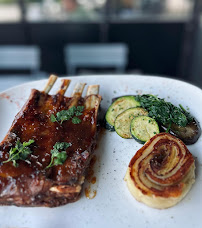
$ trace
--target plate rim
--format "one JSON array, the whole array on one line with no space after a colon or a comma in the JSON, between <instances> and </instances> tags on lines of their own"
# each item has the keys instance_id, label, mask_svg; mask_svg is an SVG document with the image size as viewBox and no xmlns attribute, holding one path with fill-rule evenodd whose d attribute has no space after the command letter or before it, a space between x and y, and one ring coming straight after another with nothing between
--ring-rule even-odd
<instances>
[{"instance_id":1,"label":"plate rim","mask_svg":"<svg viewBox=\"0 0 202 228\"><path fill-rule=\"evenodd\" d=\"M170 81L181 83L185 85L190 86L194 88L200 90L198 91L202 92L202 88L201 88L198 86L189 82L185 81L182 79L178 79L171 77L166 77L155 75L148 75L132 74L114 75L107 74L105 75L87 75L69 76L65 76L67 75L62 76L58 76L58 79L69 79L73 80L75 78L82 78L91 77L95 78L99 77L100 78L105 77L105 78L107 81L109 77L113 77L124 78L124 77L128 78L132 78L136 77L144 79L150 78L157 79L157 78L161 80ZM46 79L35 80L28 82L22 83L18 85L7 88L7 89L0 92L0 95L4 93L10 92L10 91L18 88L24 86L29 86L29 84L43 82L47 81L49 77Z\"/></svg>"}]
</instances>

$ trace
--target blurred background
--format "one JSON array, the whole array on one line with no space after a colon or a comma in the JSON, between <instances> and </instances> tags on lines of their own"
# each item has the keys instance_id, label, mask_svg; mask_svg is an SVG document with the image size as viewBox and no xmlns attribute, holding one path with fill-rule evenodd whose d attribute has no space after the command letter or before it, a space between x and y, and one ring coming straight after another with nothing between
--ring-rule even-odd
<instances>
[{"instance_id":1,"label":"blurred background","mask_svg":"<svg viewBox=\"0 0 202 228\"><path fill-rule=\"evenodd\" d=\"M202 88L202 0L0 0L0 91L26 81L47 78L50 73L61 75L118 74L131 74L156 75L181 79L194 84Z\"/></svg>"}]
</instances>

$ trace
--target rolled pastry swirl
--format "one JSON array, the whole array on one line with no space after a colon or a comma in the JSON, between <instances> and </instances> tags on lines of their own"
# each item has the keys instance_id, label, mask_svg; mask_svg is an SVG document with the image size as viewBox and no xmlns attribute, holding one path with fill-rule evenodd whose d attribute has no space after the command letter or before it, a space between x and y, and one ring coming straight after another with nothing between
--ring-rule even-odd
<instances>
[{"instance_id":1,"label":"rolled pastry swirl","mask_svg":"<svg viewBox=\"0 0 202 228\"><path fill-rule=\"evenodd\" d=\"M135 155L131 160L129 164L125 178L128 187L133 196L139 201L144 203L148 206L161 209L173 206L179 202L189 191L195 180L195 165L193 156L182 141L175 137L167 133L160 133L151 138Z\"/></svg>"}]
</instances>

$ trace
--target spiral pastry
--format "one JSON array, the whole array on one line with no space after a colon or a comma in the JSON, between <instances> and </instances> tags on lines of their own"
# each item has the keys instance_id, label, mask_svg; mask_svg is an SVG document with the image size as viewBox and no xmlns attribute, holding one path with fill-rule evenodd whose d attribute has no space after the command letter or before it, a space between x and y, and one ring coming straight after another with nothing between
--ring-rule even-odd
<instances>
[{"instance_id":1,"label":"spiral pastry","mask_svg":"<svg viewBox=\"0 0 202 228\"><path fill-rule=\"evenodd\" d=\"M167 133L160 133L151 138L135 155L131 160L129 164L125 178L128 187L133 196L139 201L144 203L148 206L161 209L173 206L183 199L189 191L195 180L195 165L194 158L185 145L181 140Z\"/></svg>"}]
</instances>

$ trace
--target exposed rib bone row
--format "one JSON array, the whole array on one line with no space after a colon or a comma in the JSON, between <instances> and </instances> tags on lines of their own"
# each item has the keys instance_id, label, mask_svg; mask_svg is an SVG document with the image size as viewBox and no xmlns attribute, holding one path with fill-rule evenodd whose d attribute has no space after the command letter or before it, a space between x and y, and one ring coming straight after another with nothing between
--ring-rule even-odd
<instances>
[{"instance_id":1,"label":"exposed rib bone row","mask_svg":"<svg viewBox=\"0 0 202 228\"><path fill-rule=\"evenodd\" d=\"M80 98L82 95L84 88L86 84L87 83L77 83L75 87L74 88L73 92L71 96L73 97L75 101L72 103L77 103L77 102ZM58 77L55 75L51 75L48 80L47 84L45 85L44 92L48 94L54 85ZM62 83L59 90L58 89L57 94L59 94L64 95L67 89L68 88L71 81L72 80L66 79L62 79ZM86 97L87 96L92 95L98 95L99 93L99 85L89 85L87 89ZM70 104L73 105L75 104Z\"/></svg>"}]
</instances>

